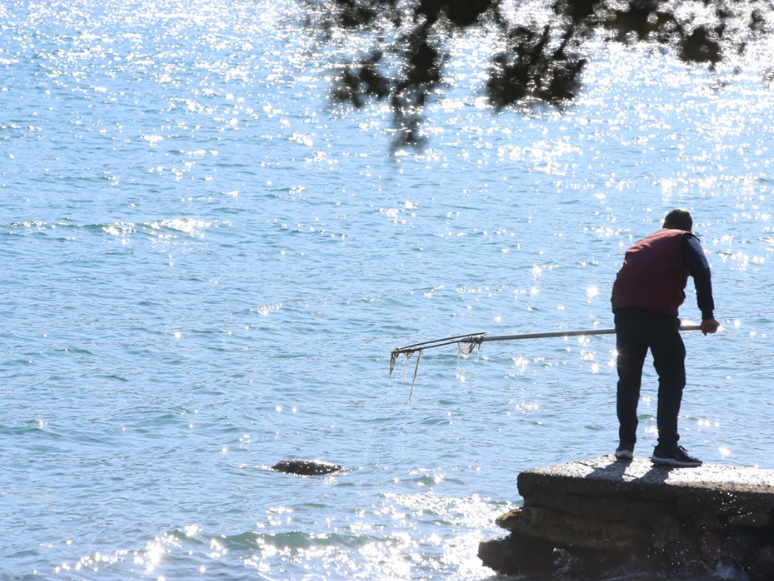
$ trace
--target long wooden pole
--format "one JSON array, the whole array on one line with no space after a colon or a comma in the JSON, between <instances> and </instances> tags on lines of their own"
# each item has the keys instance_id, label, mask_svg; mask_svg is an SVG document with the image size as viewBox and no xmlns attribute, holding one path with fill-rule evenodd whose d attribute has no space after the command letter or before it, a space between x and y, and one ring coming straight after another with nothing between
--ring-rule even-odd
<instances>
[{"instance_id":1,"label":"long wooden pole","mask_svg":"<svg viewBox=\"0 0 774 581\"><path fill-rule=\"evenodd\" d=\"M597 335L615 334L615 329L610 328L606 329L581 330L571 331L564 331L513 335L491 336L487 335L480 339L480 342L501 341L558 337ZM701 325L686 325L680 327L680 331L692 331L701 330ZM462 339L461 342L479 342L479 340Z\"/></svg>"},{"instance_id":2,"label":"long wooden pole","mask_svg":"<svg viewBox=\"0 0 774 581\"><path fill-rule=\"evenodd\" d=\"M478 333L448 337L440 339L422 342L394 349L391 351L390 366L390 378L397 359L401 354L405 355L407 361L414 353L418 353L409 400L410 402L416 380L419 364L425 349L449 345L457 342L458 346L464 342L470 345L463 350L460 346L460 351L465 354L470 353L474 346L486 342L520 340L544 338L615 334L615 329L601 329L565 331L491 336L486 333ZM701 330L701 325L685 325L680 327L680 332Z\"/></svg>"},{"instance_id":3,"label":"long wooden pole","mask_svg":"<svg viewBox=\"0 0 774 581\"><path fill-rule=\"evenodd\" d=\"M455 336L413 344L393 349L391 354L409 354L431 348L458 343L467 343L478 344L486 342L520 340L546 338L615 334L615 329L611 328L601 329L579 330L533 333L510 335L488 335L488 333L476 333ZM692 331L701 330L701 325L685 325L680 327L680 331Z\"/></svg>"}]
</instances>

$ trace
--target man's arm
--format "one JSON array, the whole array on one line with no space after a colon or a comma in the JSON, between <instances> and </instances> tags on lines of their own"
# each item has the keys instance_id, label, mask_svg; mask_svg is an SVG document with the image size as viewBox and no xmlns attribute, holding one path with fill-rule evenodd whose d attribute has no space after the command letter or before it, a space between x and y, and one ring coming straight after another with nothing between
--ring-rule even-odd
<instances>
[{"instance_id":1,"label":"man's arm","mask_svg":"<svg viewBox=\"0 0 774 581\"><path fill-rule=\"evenodd\" d=\"M694 235L685 235L682 240L682 247L685 260L689 271L694 280L698 306L702 314L702 331L706 334L715 332L720 324L713 318L714 304L711 281L711 272L699 240Z\"/></svg>"}]
</instances>

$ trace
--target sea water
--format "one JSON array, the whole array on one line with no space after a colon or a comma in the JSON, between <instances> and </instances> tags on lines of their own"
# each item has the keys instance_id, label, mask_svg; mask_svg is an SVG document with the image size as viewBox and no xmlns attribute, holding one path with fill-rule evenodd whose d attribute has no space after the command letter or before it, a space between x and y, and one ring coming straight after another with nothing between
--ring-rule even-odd
<instances>
[{"instance_id":1,"label":"sea water","mask_svg":"<svg viewBox=\"0 0 774 581\"><path fill-rule=\"evenodd\" d=\"M143 579L493 579L476 557L478 541L504 535L493 519L520 504L515 477L524 469L612 453L617 445L613 336L489 343L462 358L454 345L425 352L410 399L415 358L388 377L390 350L409 343L471 332L509 334L613 327L608 295L627 246L655 230L672 207L689 208L711 265L720 330L716 335L686 334L688 381L680 419L681 443L704 461L774 468L772 401L774 91L764 78L773 54L765 43L750 46L738 69L722 63L715 71L679 63L669 50L594 43L581 95L563 110L543 106L493 111L481 92L491 42L484 33L455 39L444 88L435 93L426 112L424 148L393 149L389 107L377 102L357 112L328 102L327 91L337 65L363 49L357 37L324 43L303 25L299 5L264 1L79 1L0 4L0 354L0 579ZM649 362L644 375L638 454L649 455L655 440L656 379ZM341 474L299 478L268 469L287 457L320 459L343 465ZM700 318L690 287L683 320Z\"/></svg>"}]
</instances>

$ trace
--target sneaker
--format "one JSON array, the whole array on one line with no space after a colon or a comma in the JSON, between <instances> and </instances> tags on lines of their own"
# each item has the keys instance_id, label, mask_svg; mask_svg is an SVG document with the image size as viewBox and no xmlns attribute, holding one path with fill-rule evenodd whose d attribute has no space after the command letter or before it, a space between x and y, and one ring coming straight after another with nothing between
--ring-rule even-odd
<instances>
[{"instance_id":1,"label":"sneaker","mask_svg":"<svg viewBox=\"0 0 774 581\"><path fill-rule=\"evenodd\" d=\"M702 465L702 461L689 455L687 451L682 446L678 446L670 453L666 453L660 450L656 447L652 456L651 460L653 464L681 467L697 467Z\"/></svg>"},{"instance_id":2,"label":"sneaker","mask_svg":"<svg viewBox=\"0 0 774 581\"><path fill-rule=\"evenodd\" d=\"M615 451L615 455L616 459L621 460L633 460L634 457L633 450L626 447L619 446L619 448Z\"/></svg>"}]
</instances>

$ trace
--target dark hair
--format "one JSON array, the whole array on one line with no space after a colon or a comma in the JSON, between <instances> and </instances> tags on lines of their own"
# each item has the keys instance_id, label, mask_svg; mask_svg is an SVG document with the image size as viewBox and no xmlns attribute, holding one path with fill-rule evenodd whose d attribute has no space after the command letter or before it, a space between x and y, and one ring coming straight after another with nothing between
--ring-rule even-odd
<instances>
[{"instance_id":1,"label":"dark hair","mask_svg":"<svg viewBox=\"0 0 774 581\"><path fill-rule=\"evenodd\" d=\"M667 214L663 224L663 228L684 230L690 232L692 229L692 219L691 215L688 211L681 209L674 209Z\"/></svg>"}]
</instances>

